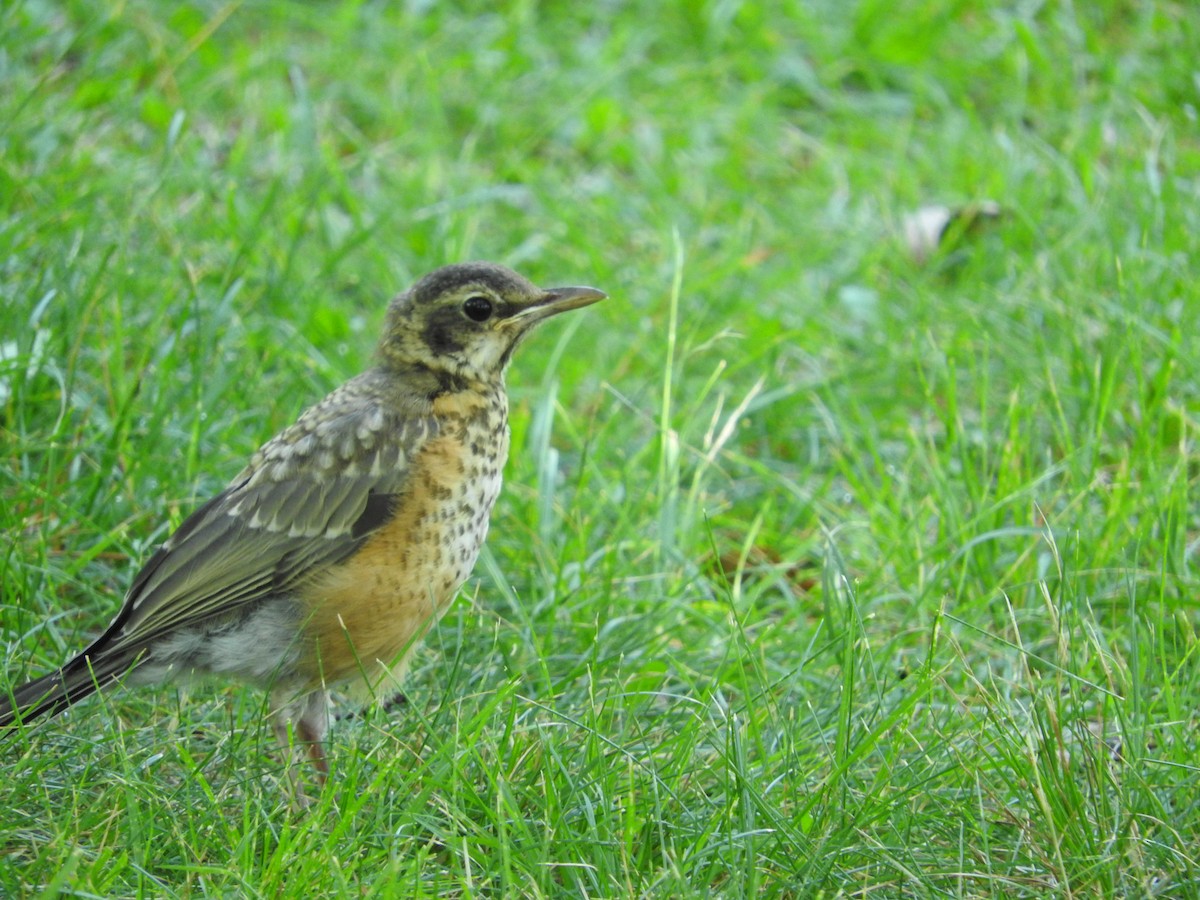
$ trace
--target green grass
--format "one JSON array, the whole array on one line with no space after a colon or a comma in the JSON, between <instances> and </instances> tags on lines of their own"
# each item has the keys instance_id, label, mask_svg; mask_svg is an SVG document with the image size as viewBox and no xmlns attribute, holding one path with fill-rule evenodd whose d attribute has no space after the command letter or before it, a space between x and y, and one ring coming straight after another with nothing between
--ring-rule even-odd
<instances>
[{"instance_id":1,"label":"green grass","mask_svg":"<svg viewBox=\"0 0 1200 900\"><path fill-rule=\"evenodd\" d=\"M140 560L280 426L367 362L387 297L437 265L477 257L509 263L541 283L595 283L613 299L539 332L512 366L513 451L485 559L413 666L406 709L342 721L333 731L335 778L307 815L289 810L260 695L230 684L110 693L0 747L0 896L1200 897L1200 695L1197 480L1200 469L1200 201L1200 17L1189 2L993 3L980 0L736 3L489 4L14 2L0 10L0 519L9 540L0 555L1 687L52 668L108 622ZM921 266L899 240L903 215L923 204L999 201L1005 215L956 238Z\"/></svg>"}]
</instances>

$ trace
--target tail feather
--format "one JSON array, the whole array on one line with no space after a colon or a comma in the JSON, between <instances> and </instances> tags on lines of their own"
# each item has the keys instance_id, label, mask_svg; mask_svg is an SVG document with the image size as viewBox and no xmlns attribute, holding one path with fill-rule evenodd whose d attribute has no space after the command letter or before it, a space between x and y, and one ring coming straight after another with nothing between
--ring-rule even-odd
<instances>
[{"instance_id":1,"label":"tail feather","mask_svg":"<svg viewBox=\"0 0 1200 900\"><path fill-rule=\"evenodd\" d=\"M86 652L70 661L60 669L13 688L10 695L0 693L0 737L15 727L18 722L26 723L45 715L56 715L72 705L114 682L132 666L133 658L123 653L111 659L102 655L94 659Z\"/></svg>"}]
</instances>

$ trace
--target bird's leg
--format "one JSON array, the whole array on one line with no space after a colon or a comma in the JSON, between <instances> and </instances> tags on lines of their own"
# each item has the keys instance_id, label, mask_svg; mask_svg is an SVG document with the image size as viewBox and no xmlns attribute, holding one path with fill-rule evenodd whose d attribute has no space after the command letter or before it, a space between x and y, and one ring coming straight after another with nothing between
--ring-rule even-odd
<instances>
[{"instance_id":1,"label":"bird's leg","mask_svg":"<svg viewBox=\"0 0 1200 900\"><path fill-rule=\"evenodd\" d=\"M277 738L287 757L287 770L294 804L302 808L308 806L311 801L304 791L304 779L300 772L305 756L316 771L315 784L318 789L323 787L329 772L324 743L329 728L330 714L330 698L325 690L319 689L306 694L297 695L291 692L276 691L272 697L274 730Z\"/></svg>"}]
</instances>

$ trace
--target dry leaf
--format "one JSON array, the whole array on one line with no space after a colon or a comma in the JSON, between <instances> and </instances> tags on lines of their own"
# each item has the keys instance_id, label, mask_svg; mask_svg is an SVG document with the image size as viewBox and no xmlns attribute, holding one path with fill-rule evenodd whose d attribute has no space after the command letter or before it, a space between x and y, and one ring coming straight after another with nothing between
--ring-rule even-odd
<instances>
[{"instance_id":1,"label":"dry leaf","mask_svg":"<svg viewBox=\"0 0 1200 900\"><path fill-rule=\"evenodd\" d=\"M935 205L924 206L902 219L902 231L905 245L916 262L925 263L951 233L968 234L980 221L998 218L1002 212L1000 205L993 201L987 200L958 207Z\"/></svg>"}]
</instances>

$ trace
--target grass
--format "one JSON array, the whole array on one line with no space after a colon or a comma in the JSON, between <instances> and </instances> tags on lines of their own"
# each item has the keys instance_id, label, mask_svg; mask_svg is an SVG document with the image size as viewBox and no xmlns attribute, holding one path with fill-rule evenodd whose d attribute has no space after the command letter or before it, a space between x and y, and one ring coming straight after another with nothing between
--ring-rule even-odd
<instances>
[{"instance_id":1,"label":"grass","mask_svg":"<svg viewBox=\"0 0 1200 900\"><path fill-rule=\"evenodd\" d=\"M2 678L13 684L60 663L113 615L139 561L266 438L367 361L387 297L438 264L475 257L505 261L542 283L596 283L613 298L524 345L510 373L514 448L485 559L414 665L406 709L342 721L334 730L335 779L305 816L288 811L260 695L228 684L109 693L5 744L0 803L0 894L7 896L806 896L975 897L1200 896L1200 673L1196 568L1200 309L1196 54L1200 19L1186 2L986 3L973 0L781 4L492 4L15 2L0 11L0 520L11 540L0 555ZM923 265L899 240L903 216L924 204L1000 202L1002 218L956 233Z\"/></svg>"}]
</instances>

